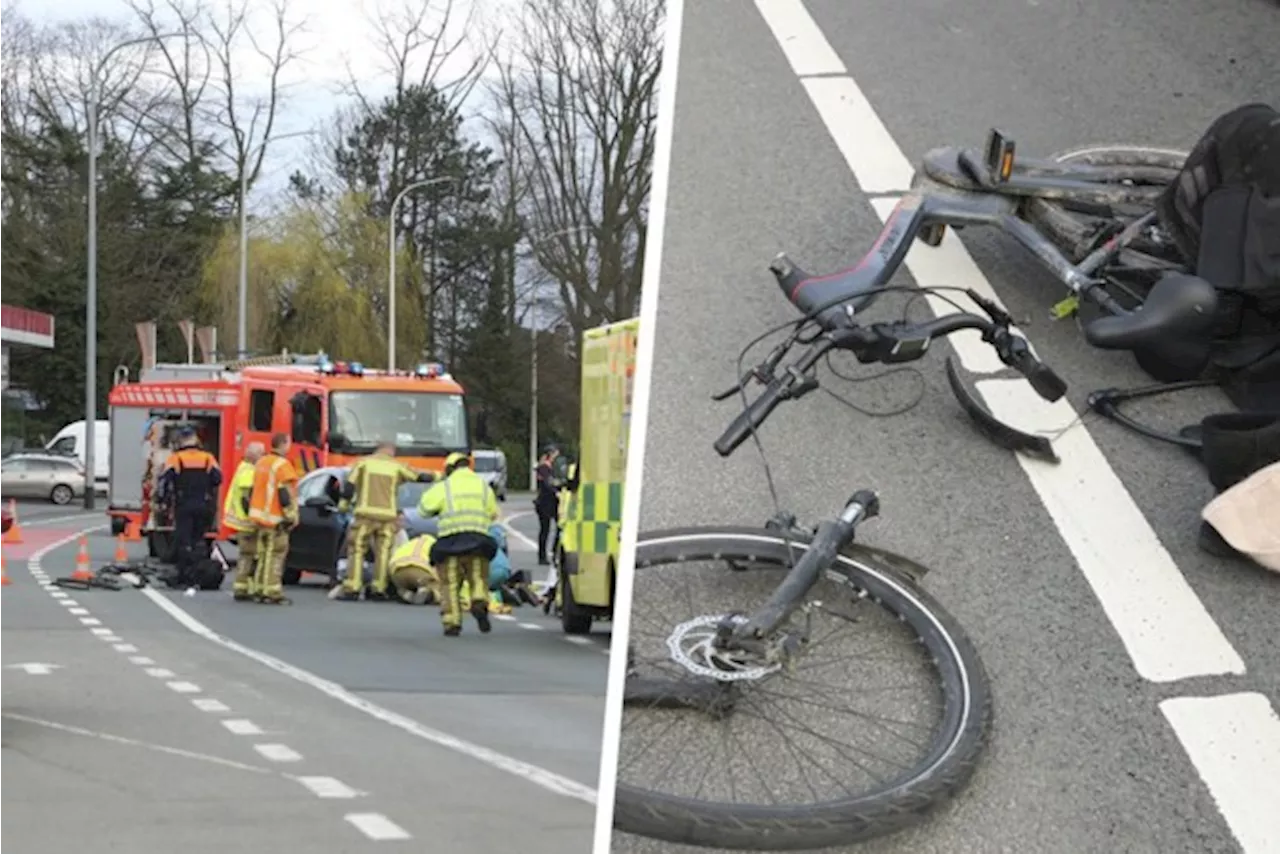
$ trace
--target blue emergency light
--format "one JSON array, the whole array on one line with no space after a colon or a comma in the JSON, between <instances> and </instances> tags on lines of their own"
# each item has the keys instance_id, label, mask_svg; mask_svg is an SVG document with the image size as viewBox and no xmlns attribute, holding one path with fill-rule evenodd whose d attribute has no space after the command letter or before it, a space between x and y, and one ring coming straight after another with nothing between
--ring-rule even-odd
<instances>
[{"instance_id":1,"label":"blue emergency light","mask_svg":"<svg viewBox=\"0 0 1280 854\"><path fill-rule=\"evenodd\" d=\"M363 376L365 370L361 362L351 362L348 366L348 373L353 376Z\"/></svg>"},{"instance_id":2,"label":"blue emergency light","mask_svg":"<svg viewBox=\"0 0 1280 854\"><path fill-rule=\"evenodd\" d=\"M432 378L440 376L444 373L444 365L437 363L421 363L416 367L415 374L420 378Z\"/></svg>"},{"instance_id":3,"label":"blue emergency light","mask_svg":"<svg viewBox=\"0 0 1280 854\"><path fill-rule=\"evenodd\" d=\"M322 357L318 362L317 368L319 372L323 374L332 374L335 370L335 364L327 357Z\"/></svg>"}]
</instances>

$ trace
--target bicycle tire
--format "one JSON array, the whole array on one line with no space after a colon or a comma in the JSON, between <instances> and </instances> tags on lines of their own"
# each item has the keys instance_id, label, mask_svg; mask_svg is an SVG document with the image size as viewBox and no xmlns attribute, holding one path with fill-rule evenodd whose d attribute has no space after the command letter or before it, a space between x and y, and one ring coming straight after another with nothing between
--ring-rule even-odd
<instances>
[{"instance_id":1,"label":"bicycle tire","mask_svg":"<svg viewBox=\"0 0 1280 854\"><path fill-rule=\"evenodd\" d=\"M816 804L785 806L716 803L654 792L617 782L613 828L622 832L678 844L703 847L773 851L817 849L860 842L892 833L922 821L928 812L957 793L970 778L984 750L992 712L992 696L985 670L974 646L955 619L935 599L911 583L894 564L913 565L911 561L888 552L855 544L842 552L825 576L868 594L910 626L931 654L945 697L944 719L924 761L875 793ZM755 561L767 558L785 565L789 543L781 533L753 528L707 527L644 532L639 536L636 557L637 571L651 565L710 558ZM790 549L807 549L808 538L790 535Z\"/></svg>"},{"instance_id":2,"label":"bicycle tire","mask_svg":"<svg viewBox=\"0 0 1280 854\"><path fill-rule=\"evenodd\" d=\"M1171 149L1128 145L1110 144L1086 146L1052 154L1049 159L1056 162L1132 169L1133 177L1148 181L1156 175L1166 172L1170 183L1180 170L1188 152ZM1065 254L1073 262L1081 261L1092 249L1095 236L1094 227L1066 209L1061 200L1045 198L1029 198L1024 205L1024 216ZM1151 191L1149 187L1139 194L1136 188L1133 195L1124 199L1126 203L1141 204L1147 202Z\"/></svg>"}]
</instances>

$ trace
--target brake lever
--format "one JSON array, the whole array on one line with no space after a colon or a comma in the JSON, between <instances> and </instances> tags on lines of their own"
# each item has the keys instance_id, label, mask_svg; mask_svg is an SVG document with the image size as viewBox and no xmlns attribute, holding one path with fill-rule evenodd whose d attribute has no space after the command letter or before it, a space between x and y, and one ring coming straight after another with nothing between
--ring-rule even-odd
<instances>
[{"instance_id":1,"label":"brake lever","mask_svg":"<svg viewBox=\"0 0 1280 854\"><path fill-rule=\"evenodd\" d=\"M774 348L766 359L745 373L735 385L724 391L712 395L711 399L716 402L721 402L734 395L742 392L750 381L754 380L762 385L766 385L774 379L777 366L793 344L793 340L787 340Z\"/></svg>"},{"instance_id":2,"label":"brake lever","mask_svg":"<svg viewBox=\"0 0 1280 854\"><path fill-rule=\"evenodd\" d=\"M966 295L985 312L996 325L1007 328L1013 325L1013 319L1006 311L993 301L979 294L970 287L966 291Z\"/></svg>"}]
</instances>

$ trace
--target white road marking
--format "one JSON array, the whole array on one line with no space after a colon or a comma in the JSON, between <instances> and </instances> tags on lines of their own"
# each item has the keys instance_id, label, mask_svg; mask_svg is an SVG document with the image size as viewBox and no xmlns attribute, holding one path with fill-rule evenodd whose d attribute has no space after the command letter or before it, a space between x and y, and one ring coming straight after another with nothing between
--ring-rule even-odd
<instances>
[{"instance_id":1,"label":"white road marking","mask_svg":"<svg viewBox=\"0 0 1280 854\"><path fill-rule=\"evenodd\" d=\"M192 704L198 709L205 712L214 713L226 713L231 710L226 704L216 699L204 697L192 699Z\"/></svg>"},{"instance_id":2,"label":"white road marking","mask_svg":"<svg viewBox=\"0 0 1280 854\"><path fill-rule=\"evenodd\" d=\"M861 90L850 77L801 78L802 84L825 124L832 138L850 166L861 189L867 193L901 192L909 187L915 170L898 150L896 144ZM803 5L795 1L794 5L803 10ZM757 0L758 6L769 0Z\"/></svg>"},{"instance_id":3,"label":"white road marking","mask_svg":"<svg viewBox=\"0 0 1280 854\"><path fill-rule=\"evenodd\" d=\"M774 0L774 2L758 3L758 8L784 50L785 55L797 76L846 74L846 67L812 18L805 14L801 0Z\"/></svg>"},{"instance_id":4,"label":"white road marking","mask_svg":"<svg viewBox=\"0 0 1280 854\"><path fill-rule=\"evenodd\" d=\"M109 637L119 641L119 639L111 629L104 627L91 628L91 633L96 636L105 638Z\"/></svg>"},{"instance_id":5,"label":"white road marking","mask_svg":"<svg viewBox=\"0 0 1280 854\"><path fill-rule=\"evenodd\" d=\"M524 533L513 527L510 523L515 519L530 515L530 511L524 511L504 517L501 522L505 530L513 537L520 541L528 547L536 550L537 546L537 542Z\"/></svg>"},{"instance_id":6,"label":"white road marking","mask_svg":"<svg viewBox=\"0 0 1280 854\"><path fill-rule=\"evenodd\" d=\"M1277 795L1280 791L1280 720L1267 697L1257 693L1241 693L1212 697L1178 697L1161 702L1160 707L1245 854L1278 854L1280 850L1280 811L1277 807Z\"/></svg>"},{"instance_id":7,"label":"white road marking","mask_svg":"<svg viewBox=\"0 0 1280 854\"><path fill-rule=\"evenodd\" d=\"M1242 660L1195 596L1153 530L1084 427L1079 424L1054 443L1064 462L1055 469L1018 458L1142 677L1163 682L1200 676L1245 672ZM902 192L909 184L914 170L852 77L802 79L805 86L863 192ZM1020 425L1038 421L1040 427L1063 427L1076 417L1068 403L1047 404L1032 392L1023 380L1005 382L987 381L978 384L994 414ZM958 269L974 289L992 297L995 291L957 238L938 247L912 246L913 259L924 283L937 284L937 279ZM756 0L756 5L794 67L804 61L790 56L798 47L787 34L818 27L801 2L795 0ZM963 363L992 365L990 356L978 357L978 338L957 336L951 343ZM883 218L892 205L889 199L872 204ZM1098 519L1109 533L1103 536L1094 525Z\"/></svg>"},{"instance_id":8,"label":"white road marking","mask_svg":"<svg viewBox=\"0 0 1280 854\"><path fill-rule=\"evenodd\" d=\"M1128 652L1139 674L1152 682L1167 682L1213 674L1243 674L1246 666L1186 580L1099 449L1083 429L1071 429L1056 439L1055 449L1063 461L1057 466L1018 455L1018 462L1031 481ZM1022 380L983 380L975 385L997 419L1045 428L1070 422L1076 414L1065 400L1048 406Z\"/></svg>"},{"instance_id":9,"label":"white road marking","mask_svg":"<svg viewBox=\"0 0 1280 854\"><path fill-rule=\"evenodd\" d=\"M149 667L144 671L150 676L161 679L172 679L176 674L171 670L160 667Z\"/></svg>"},{"instance_id":10,"label":"white road marking","mask_svg":"<svg viewBox=\"0 0 1280 854\"><path fill-rule=\"evenodd\" d=\"M344 816L344 820L351 824L359 830L367 837L376 841L402 840L411 838L410 834L383 815L378 813L352 813Z\"/></svg>"},{"instance_id":11,"label":"white road marking","mask_svg":"<svg viewBox=\"0 0 1280 854\"><path fill-rule=\"evenodd\" d=\"M208 762L230 768L261 774L269 774L278 773L266 768L247 764L219 757L115 735L99 731L91 730L9 712L3 712L3 717L71 734L94 738L119 744L133 746L180 757Z\"/></svg>"},{"instance_id":12,"label":"white road marking","mask_svg":"<svg viewBox=\"0 0 1280 854\"><path fill-rule=\"evenodd\" d=\"M87 626L97 626L101 624L100 619L92 617L81 617L80 620L81 624Z\"/></svg>"},{"instance_id":13,"label":"white road marking","mask_svg":"<svg viewBox=\"0 0 1280 854\"><path fill-rule=\"evenodd\" d=\"M115 644L113 648L117 651L124 653L134 653L138 652L138 648L135 645L127 643L118 643L120 644Z\"/></svg>"},{"instance_id":14,"label":"white road marking","mask_svg":"<svg viewBox=\"0 0 1280 854\"><path fill-rule=\"evenodd\" d=\"M201 690L199 686L193 683L186 681L173 681L166 684L170 689L178 693L199 693Z\"/></svg>"},{"instance_id":15,"label":"white road marking","mask_svg":"<svg viewBox=\"0 0 1280 854\"><path fill-rule=\"evenodd\" d=\"M59 604L69 609L68 614L69 613L75 613L71 609L79 607L77 602L72 599L68 598L59 601Z\"/></svg>"},{"instance_id":16,"label":"white road marking","mask_svg":"<svg viewBox=\"0 0 1280 854\"><path fill-rule=\"evenodd\" d=\"M168 598L149 587L140 592L186 628L199 636L253 660L270 669L304 684L346 705L414 736L452 750L523 779L553 793L595 805L597 791L576 781L540 767L425 726L419 722L371 702L348 691L341 686L272 656L246 646L216 633Z\"/></svg>"},{"instance_id":17,"label":"white road marking","mask_svg":"<svg viewBox=\"0 0 1280 854\"><path fill-rule=\"evenodd\" d=\"M220 722L227 730L236 735L258 735L263 733L263 730L251 721L246 719L225 719Z\"/></svg>"},{"instance_id":18,"label":"white road marking","mask_svg":"<svg viewBox=\"0 0 1280 854\"><path fill-rule=\"evenodd\" d=\"M138 655L129 657L130 662L136 665L145 666L154 665L155 661L149 657Z\"/></svg>"},{"instance_id":19,"label":"white road marking","mask_svg":"<svg viewBox=\"0 0 1280 854\"><path fill-rule=\"evenodd\" d=\"M294 762L301 761L303 757L291 748L286 745L273 743L261 744L254 745L254 750L264 757L272 761L279 762Z\"/></svg>"},{"instance_id":20,"label":"white road marking","mask_svg":"<svg viewBox=\"0 0 1280 854\"><path fill-rule=\"evenodd\" d=\"M10 665L6 665L6 669L21 669L29 675L50 675L54 670L62 668L61 665L36 662L30 662Z\"/></svg>"},{"instance_id":21,"label":"white road marking","mask_svg":"<svg viewBox=\"0 0 1280 854\"><path fill-rule=\"evenodd\" d=\"M522 628L528 630L539 630L537 631L545 630L543 626L532 623L525 622L521 622L517 624Z\"/></svg>"},{"instance_id":22,"label":"white road marking","mask_svg":"<svg viewBox=\"0 0 1280 854\"><path fill-rule=\"evenodd\" d=\"M493 614L492 617L497 620L506 621L516 621L517 619L515 616L507 614Z\"/></svg>"},{"instance_id":23,"label":"white road marking","mask_svg":"<svg viewBox=\"0 0 1280 854\"><path fill-rule=\"evenodd\" d=\"M595 643L588 638L572 636L567 636L562 638L565 641L572 644L584 646L589 646Z\"/></svg>"},{"instance_id":24,"label":"white road marking","mask_svg":"<svg viewBox=\"0 0 1280 854\"><path fill-rule=\"evenodd\" d=\"M80 607L72 607L68 609L68 613L78 616L85 616L90 613L87 609Z\"/></svg>"},{"instance_id":25,"label":"white road marking","mask_svg":"<svg viewBox=\"0 0 1280 854\"><path fill-rule=\"evenodd\" d=\"M349 799L359 797L362 793L348 786L344 783L332 777L318 776L301 776L294 778L318 797L329 799Z\"/></svg>"}]
</instances>

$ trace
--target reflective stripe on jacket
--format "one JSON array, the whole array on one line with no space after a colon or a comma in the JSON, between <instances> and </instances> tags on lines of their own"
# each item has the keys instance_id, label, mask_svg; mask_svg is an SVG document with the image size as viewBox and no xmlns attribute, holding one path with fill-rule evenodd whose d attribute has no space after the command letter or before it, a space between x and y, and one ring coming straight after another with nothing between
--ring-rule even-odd
<instances>
[{"instance_id":1,"label":"reflective stripe on jacket","mask_svg":"<svg viewBox=\"0 0 1280 854\"><path fill-rule=\"evenodd\" d=\"M253 485L250 502L249 519L259 527L276 528L287 517L296 517L296 492L297 474L292 464L282 456L272 453L264 456L255 466ZM278 491L283 487L287 488L293 499L289 508L283 508Z\"/></svg>"},{"instance_id":2,"label":"reflective stripe on jacket","mask_svg":"<svg viewBox=\"0 0 1280 854\"><path fill-rule=\"evenodd\" d=\"M389 566L392 571L408 566L431 570L430 551L437 539L429 534L425 534L409 540L396 548L391 557Z\"/></svg>"},{"instance_id":3,"label":"reflective stripe on jacket","mask_svg":"<svg viewBox=\"0 0 1280 854\"><path fill-rule=\"evenodd\" d=\"M255 465L243 459L237 467L226 495L222 514L224 523L235 531L247 531L252 527L244 507L253 492L255 472Z\"/></svg>"},{"instance_id":4,"label":"reflective stripe on jacket","mask_svg":"<svg viewBox=\"0 0 1280 854\"><path fill-rule=\"evenodd\" d=\"M460 468L425 492L420 502L419 511L425 516L438 515L439 537L443 538L462 533L474 533L487 535L491 524L498 519L499 513L496 496L483 478L469 468Z\"/></svg>"},{"instance_id":5,"label":"reflective stripe on jacket","mask_svg":"<svg viewBox=\"0 0 1280 854\"><path fill-rule=\"evenodd\" d=\"M216 502L216 492L221 483L221 471L216 458L211 454L197 447L178 449L167 458L161 478L164 492L178 506L187 508L206 507L211 504L211 496Z\"/></svg>"},{"instance_id":6,"label":"reflective stripe on jacket","mask_svg":"<svg viewBox=\"0 0 1280 854\"><path fill-rule=\"evenodd\" d=\"M398 489L404 483L416 481L419 474L393 458L376 454L361 460L350 469L346 482L357 491L351 513L358 518L392 522L398 515Z\"/></svg>"}]
</instances>

